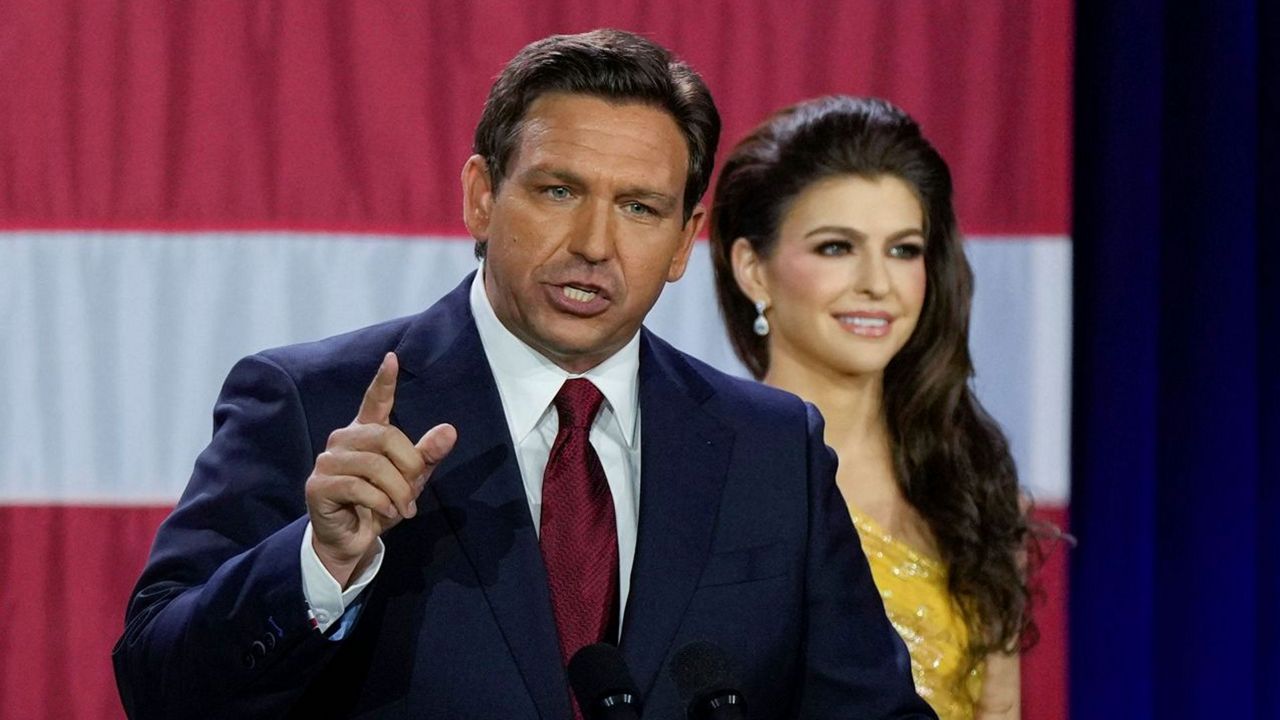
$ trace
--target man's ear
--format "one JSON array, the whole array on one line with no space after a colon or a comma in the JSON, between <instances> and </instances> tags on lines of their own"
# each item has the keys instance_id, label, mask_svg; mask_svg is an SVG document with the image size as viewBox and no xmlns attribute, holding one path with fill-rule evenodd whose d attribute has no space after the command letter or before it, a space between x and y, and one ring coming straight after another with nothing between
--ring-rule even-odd
<instances>
[{"instance_id":1,"label":"man's ear","mask_svg":"<svg viewBox=\"0 0 1280 720\"><path fill-rule=\"evenodd\" d=\"M491 177L485 159L477 154L470 157L464 165L461 177L463 196L464 223L473 238L481 242L487 241L493 202L493 190Z\"/></svg>"},{"instance_id":2,"label":"man's ear","mask_svg":"<svg viewBox=\"0 0 1280 720\"><path fill-rule=\"evenodd\" d=\"M688 220L684 225L681 232L680 244L669 266L667 278L667 282L674 282L680 279L686 270L694 241L704 224L707 216L705 207L700 202L695 207Z\"/></svg>"},{"instance_id":3,"label":"man's ear","mask_svg":"<svg viewBox=\"0 0 1280 720\"><path fill-rule=\"evenodd\" d=\"M730 259L736 282L743 293L754 303L759 301L770 302L768 283L762 260L748 239L744 237L738 237L731 246Z\"/></svg>"}]
</instances>

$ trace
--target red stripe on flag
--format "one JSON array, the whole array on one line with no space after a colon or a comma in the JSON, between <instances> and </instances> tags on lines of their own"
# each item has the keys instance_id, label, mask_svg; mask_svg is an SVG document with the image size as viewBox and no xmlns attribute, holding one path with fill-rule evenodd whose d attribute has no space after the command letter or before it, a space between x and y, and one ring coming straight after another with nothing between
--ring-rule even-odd
<instances>
[{"instance_id":1,"label":"red stripe on flag","mask_svg":"<svg viewBox=\"0 0 1280 720\"><path fill-rule=\"evenodd\" d=\"M125 606L148 553L156 529L170 510L164 507L0 506L0 614L6 626L0 634L0 718L46 720L123 718L110 660L111 648L122 631ZM1065 720L1067 697L1066 556L1061 549L1051 554L1039 577L1045 598L1035 609L1042 642L1023 658L1022 673L1024 720ZM1037 515L1065 528L1067 512L1060 508L1040 508Z\"/></svg>"},{"instance_id":2,"label":"red stripe on flag","mask_svg":"<svg viewBox=\"0 0 1280 720\"><path fill-rule=\"evenodd\" d=\"M1033 580L1040 593L1033 608L1033 615L1040 633L1040 642L1023 656L1021 671L1023 720L1065 720L1068 716L1068 590L1068 569L1067 546L1062 542L1046 542L1044 548L1048 554L1043 565ZM1060 507L1036 507L1035 516L1066 531L1069 518L1068 509Z\"/></svg>"},{"instance_id":3,"label":"red stripe on flag","mask_svg":"<svg viewBox=\"0 0 1280 720\"><path fill-rule=\"evenodd\" d=\"M143 508L40 506L0 506L0 614L5 628L0 633L0 717L28 720L104 719L124 717L116 689L111 662L111 649L122 631L127 600L140 573L158 525L169 512L167 507Z\"/></svg>"},{"instance_id":4,"label":"red stripe on flag","mask_svg":"<svg viewBox=\"0 0 1280 720\"><path fill-rule=\"evenodd\" d=\"M687 3L671 0L629 4L573 3L549 7L517 0L474 2L404 0L375 3L174 3L164 0L27 2L0 4L0 27L6 28L0 86L8 89L0 106L0 219L56 226L106 226L156 221L211 227L419 228L461 234L459 172L492 77L521 45L551 33L610 26L640 31L671 47L704 75L723 112L725 150L767 113L803 98L832 93L882 94L913 112L953 166L961 224L971 234L1067 234L1069 223L1071 0L997 0L973 4L891 0L811 6L794 3Z\"/></svg>"}]
</instances>

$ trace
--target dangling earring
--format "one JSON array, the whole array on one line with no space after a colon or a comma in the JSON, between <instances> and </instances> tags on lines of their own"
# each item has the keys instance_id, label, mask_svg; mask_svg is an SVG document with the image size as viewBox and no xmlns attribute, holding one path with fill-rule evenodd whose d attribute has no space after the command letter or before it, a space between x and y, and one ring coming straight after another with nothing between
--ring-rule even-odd
<instances>
[{"instance_id":1,"label":"dangling earring","mask_svg":"<svg viewBox=\"0 0 1280 720\"><path fill-rule=\"evenodd\" d=\"M764 313L768 306L767 300L757 300L754 304L757 314L752 327L755 334L762 337L767 336L770 330L770 325Z\"/></svg>"}]
</instances>

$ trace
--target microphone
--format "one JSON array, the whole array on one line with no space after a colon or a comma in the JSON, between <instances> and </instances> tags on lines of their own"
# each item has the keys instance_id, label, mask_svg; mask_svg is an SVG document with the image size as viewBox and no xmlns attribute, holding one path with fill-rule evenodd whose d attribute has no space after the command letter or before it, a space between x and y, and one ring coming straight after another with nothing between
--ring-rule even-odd
<instances>
[{"instance_id":1,"label":"microphone","mask_svg":"<svg viewBox=\"0 0 1280 720\"><path fill-rule=\"evenodd\" d=\"M588 720L639 720L642 707L641 694L630 674L621 652L614 646L602 643L582 647L572 657L567 668L570 683L584 717Z\"/></svg>"},{"instance_id":2,"label":"microphone","mask_svg":"<svg viewBox=\"0 0 1280 720\"><path fill-rule=\"evenodd\" d=\"M694 641L682 647L674 656L669 668L681 697L686 704L688 720L746 720L745 700L734 679L727 653L716 644L706 641Z\"/></svg>"}]
</instances>

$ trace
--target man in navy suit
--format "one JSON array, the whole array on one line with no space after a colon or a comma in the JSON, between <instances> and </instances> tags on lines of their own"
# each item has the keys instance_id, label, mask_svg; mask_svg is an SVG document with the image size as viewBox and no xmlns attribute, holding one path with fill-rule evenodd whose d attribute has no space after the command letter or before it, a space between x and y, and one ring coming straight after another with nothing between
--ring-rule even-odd
<instances>
[{"instance_id":1,"label":"man in navy suit","mask_svg":"<svg viewBox=\"0 0 1280 720\"><path fill-rule=\"evenodd\" d=\"M817 412L793 396L724 375L673 349L640 326L665 283L680 279L706 210L698 203L709 181L720 121L702 80L654 43L624 32L598 31L542 40L523 49L494 83L463 175L465 223L476 239L481 269L426 312L323 341L269 351L244 359L230 372L215 411L215 431L177 508L160 530L113 657L123 700L131 717L253 717L572 718L577 712L567 688L565 663L580 646L601 640L618 643L645 698L647 719L685 716L666 663L687 642L710 639L733 657L752 718L933 718L912 687L906 651L887 621L835 481Z\"/></svg>"}]
</instances>

